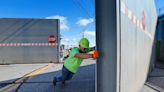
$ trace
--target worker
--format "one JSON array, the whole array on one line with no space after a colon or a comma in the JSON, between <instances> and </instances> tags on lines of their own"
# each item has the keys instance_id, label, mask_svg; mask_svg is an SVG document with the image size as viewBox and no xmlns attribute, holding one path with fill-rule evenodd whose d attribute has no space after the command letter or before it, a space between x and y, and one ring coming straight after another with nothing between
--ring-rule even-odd
<instances>
[{"instance_id":1,"label":"worker","mask_svg":"<svg viewBox=\"0 0 164 92\"><path fill-rule=\"evenodd\" d=\"M70 80L77 71L80 66L81 62L82 64L83 59L87 59L91 58L95 59L99 57L97 56L99 56L97 50L96 52L95 47L89 48L89 42L87 38L82 38L79 43L79 48L76 47L71 49L71 50L69 54L68 59L67 57L63 65L62 71L62 75L59 77L54 77L53 82L54 86L55 86L57 82L62 82L62 84L66 84L65 83L66 80ZM91 54L86 54L89 52L91 51L95 52Z\"/></svg>"}]
</instances>

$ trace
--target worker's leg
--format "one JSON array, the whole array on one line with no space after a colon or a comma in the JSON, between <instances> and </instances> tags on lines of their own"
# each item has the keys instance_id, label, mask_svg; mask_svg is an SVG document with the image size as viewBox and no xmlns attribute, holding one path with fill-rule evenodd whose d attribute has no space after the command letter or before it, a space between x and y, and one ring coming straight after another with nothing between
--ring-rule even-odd
<instances>
[{"instance_id":1,"label":"worker's leg","mask_svg":"<svg viewBox=\"0 0 164 92\"><path fill-rule=\"evenodd\" d=\"M63 66L62 71L62 75L59 77L54 77L56 78L56 82L66 81L64 80L66 80L68 75L69 75L69 71Z\"/></svg>"},{"instance_id":2,"label":"worker's leg","mask_svg":"<svg viewBox=\"0 0 164 92\"><path fill-rule=\"evenodd\" d=\"M68 80L70 80L73 76L75 74L69 71L68 76L67 74L66 78L63 78L62 83L63 84L65 84L65 81Z\"/></svg>"},{"instance_id":3,"label":"worker's leg","mask_svg":"<svg viewBox=\"0 0 164 92\"><path fill-rule=\"evenodd\" d=\"M62 75L59 77L55 77L53 82L54 84L55 86L56 84L56 82L62 82L64 84L66 80L67 80L71 79L74 73L71 72L63 66L62 71Z\"/></svg>"},{"instance_id":4,"label":"worker's leg","mask_svg":"<svg viewBox=\"0 0 164 92\"><path fill-rule=\"evenodd\" d=\"M74 73L70 72L68 75L66 80L69 80L73 77Z\"/></svg>"},{"instance_id":5,"label":"worker's leg","mask_svg":"<svg viewBox=\"0 0 164 92\"><path fill-rule=\"evenodd\" d=\"M71 79L74 73L71 72L63 66L63 72L62 76L63 74L62 79L62 83L65 83L65 81ZM66 73L66 74L65 75L65 73Z\"/></svg>"}]
</instances>

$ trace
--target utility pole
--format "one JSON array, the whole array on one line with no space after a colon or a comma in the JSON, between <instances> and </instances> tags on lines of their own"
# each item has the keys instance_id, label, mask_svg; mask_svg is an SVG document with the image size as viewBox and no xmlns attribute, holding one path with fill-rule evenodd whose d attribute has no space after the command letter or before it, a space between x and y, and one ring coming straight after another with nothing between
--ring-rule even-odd
<instances>
[{"instance_id":1,"label":"utility pole","mask_svg":"<svg viewBox=\"0 0 164 92\"><path fill-rule=\"evenodd\" d=\"M83 39L85 37L85 33L83 32L85 32L85 28L84 28L81 33Z\"/></svg>"}]
</instances>

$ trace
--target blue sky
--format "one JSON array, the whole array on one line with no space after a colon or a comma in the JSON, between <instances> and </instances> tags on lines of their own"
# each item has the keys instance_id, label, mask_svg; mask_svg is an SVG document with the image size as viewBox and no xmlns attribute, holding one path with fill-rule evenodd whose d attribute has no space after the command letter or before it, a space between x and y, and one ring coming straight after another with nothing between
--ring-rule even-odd
<instances>
[{"instance_id":1,"label":"blue sky","mask_svg":"<svg viewBox=\"0 0 164 92\"><path fill-rule=\"evenodd\" d=\"M63 40L62 38L62 43L72 45L77 45L77 44L81 37L82 39L82 32L86 38L87 37L90 40L91 44L90 43L91 46L95 45L95 18L94 20L95 15L94 0L0 0L0 18L45 18L49 19L50 18L59 18L61 22L60 30Z\"/></svg>"},{"instance_id":2,"label":"blue sky","mask_svg":"<svg viewBox=\"0 0 164 92\"><path fill-rule=\"evenodd\" d=\"M95 24L94 19L95 15L94 0L0 0L0 18L59 18L61 22L60 30L62 37L63 38L61 42L65 44L72 45L77 45L78 42L82 36L82 32L85 36L85 37L89 38L90 42L91 42L91 46L94 46L95 44ZM164 0L155 0L157 8L157 12L160 8L164 7ZM164 12L164 9L162 9L163 10Z\"/></svg>"},{"instance_id":3,"label":"blue sky","mask_svg":"<svg viewBox=\"0 0 164 92\"><path fill-rule=\"evenodd\" d=\"M157 11L158 15L160 15L164 14L164 0L155 0Z\"/></svg>"},{"instance_id":4,"label":"blue sky","mask_svg":"<svg viewBox=\"0 0 164 92\"><path fill-rule=\"evenodd\" d=\"M155 0L155 1L157 8L158 9L164 7L164 0Z\"/></svg>"}]
</instances>

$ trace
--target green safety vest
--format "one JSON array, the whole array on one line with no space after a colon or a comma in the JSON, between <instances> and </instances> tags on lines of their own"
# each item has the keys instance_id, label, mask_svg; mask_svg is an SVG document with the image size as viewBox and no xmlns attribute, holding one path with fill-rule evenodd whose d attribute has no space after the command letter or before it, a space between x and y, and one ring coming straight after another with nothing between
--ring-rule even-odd
<instances>
[{"instance_id":1,"label":"green safety vest","mask_svg":"<svg viewBox=\"0 0 164 92\"><path fill-rule=\"evenodd\" d=\"M70 51L69 56L66 60L65 59L64 65L70 72L75 73L76 73L81 64L83 60L84 59L74 57L75 55L75 54L79 53L79 48L74 48ZM89 48L87 52L88 52L92 49Z\"/></svg>"}]
</instances>

